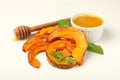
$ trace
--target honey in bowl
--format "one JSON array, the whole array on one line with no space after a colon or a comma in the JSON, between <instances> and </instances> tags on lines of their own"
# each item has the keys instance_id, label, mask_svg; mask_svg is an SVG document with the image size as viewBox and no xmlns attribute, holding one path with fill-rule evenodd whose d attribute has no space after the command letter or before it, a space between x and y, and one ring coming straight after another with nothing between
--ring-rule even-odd
<instances>
[{"instance_id":1,"label":"honey in bowl","mask_svg":"<svg viewBox=\"0 0 120 80\"><path fill-rule=\"evenodd\" d=\"M104 25L105 23L103 18L93 13L79 13L75 15L74 14L71 18L71 21L72 27L76 28L83 31L85 33L88 40L88 41L92 43L98 41L101 37L104 29Z\"/></svg>"},{"instance_id":2,"label":"honey in bowl","mask_svg":"<svg viewBox=\"0 0 120 80\"><path fill-rule=\"evenodd\" d=\"M74 18L73 22L77 25L81 26L82 27L88 28L97 27L103 24L103 20L99 17L94 15L86 14L78 16L75 18Z\"/></svg>"}]
</instances>

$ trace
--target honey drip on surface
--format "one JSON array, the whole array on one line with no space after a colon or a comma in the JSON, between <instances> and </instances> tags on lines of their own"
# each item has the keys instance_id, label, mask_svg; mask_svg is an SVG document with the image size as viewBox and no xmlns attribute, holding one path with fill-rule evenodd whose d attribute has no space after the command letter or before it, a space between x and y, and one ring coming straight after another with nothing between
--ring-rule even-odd
<instances>
[{"instance_id":1,"label":"honey drip on surface","mask_svg":"<svg viewBox=\"0 0 120 80\"><path fill-rule=\"evenodd\" d=\"M14 38L13 40L14 42L19 41L21 40L17 38Z\"/></svg>"}]
</instances>

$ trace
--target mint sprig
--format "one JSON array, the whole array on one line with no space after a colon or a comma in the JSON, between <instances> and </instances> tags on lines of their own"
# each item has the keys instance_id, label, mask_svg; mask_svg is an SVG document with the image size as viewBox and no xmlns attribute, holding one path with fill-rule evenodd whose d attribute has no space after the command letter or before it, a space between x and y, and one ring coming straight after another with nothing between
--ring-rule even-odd
<instances>
[{"instance_id":1,"label":"mint sprig","mask_svg":"<svg viewBox=\"0 0 120 80\"><path fill-rule=\"evenodd\" d=\"M74 58L70 57L66 57L65 60L65 62L72 63L72 64L76 64L76 60Z\"/></svg>"},{"instance_id":2,"label":"mint sprig","mask_svg":"<svg viewBox=\"0 0 120 80\"><path fill-rule=\"evenodd\" d=\"M53 52L50 53L52 54L57 58L57 62L58 60L59 62L63 60L65 57L61 52L57 51Z\"/></svg>"},{"instance_id":3,"label":"mint sprig","mask_svg":"<svg viewBox=\"0 0 120 80\"><path fill-rule=\"evenodd\" d=\"M99 45L97 45L93 43L89 43L88 46L88 50L99 54L104 54L102 47Z\"/></svg>"},{"instance_id":4,"label":"mint sprig","mask_svg":"<svg viewBox=\"0 0 120 80\"><path fill-rule=\"evenodd\" d=\"M63 52L56 51L55 52L51 52L51 54L53 54L56 58L58 62L63 61L68 62L66 63L76 64L76 60L74 58L70 57L66 57L61 53Z\"/></svg>"},{"instance_id":5,"label":"mint sprig","mask_svg":"<svg viewBox=\"0 0 120 80\"><path fill-rule=\"evenodd\" d=\"M59 19L57 23L59 27L70 27L71 25L70 21L63 19L60 20Z\"/></svg>"}]
</instances>

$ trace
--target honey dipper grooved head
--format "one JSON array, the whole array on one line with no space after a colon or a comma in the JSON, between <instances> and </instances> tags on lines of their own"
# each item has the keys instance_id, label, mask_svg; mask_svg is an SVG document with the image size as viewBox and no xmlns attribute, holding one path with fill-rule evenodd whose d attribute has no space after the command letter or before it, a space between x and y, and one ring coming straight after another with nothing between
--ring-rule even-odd
<instances>
[{"instance_id":1,"label":"honey dipper grooved head","mask_svg":"<svg viewBox=\"0 0 120 80\"><path fill-rule=\"evenodd\" d=\"M19 26L14 29L14 33L17 39L23 39L27 37L29 37L27 36L31 34L31 30L30 27L22 25L23 26Z\"/></svg>"}]
</instances>

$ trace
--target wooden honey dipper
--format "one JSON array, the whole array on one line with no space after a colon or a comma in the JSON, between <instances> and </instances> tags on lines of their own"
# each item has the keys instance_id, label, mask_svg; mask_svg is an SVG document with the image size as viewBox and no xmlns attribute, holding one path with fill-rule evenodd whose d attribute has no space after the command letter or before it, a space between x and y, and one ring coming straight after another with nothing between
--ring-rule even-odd
<instances>
[{"instance_id":1,"label":"wooden honey dipper","mask_svg":"<svg viewBox=\"0 0 120 80\"><path fill-rule=\"evenodd\" d=\"M54 22L50 22L42 24L35 26L31 27L22 25L23 26L19 26L14 29L14 33L16 37L16 39L20 39L19 40L27 38L31 33L32 32L39 30L43 28L45 28L51 26L57 25L57 21L52 21ZM69 20L70 22L70 18L66 18L65 20Z\"/></svg>"}]
</instances>

